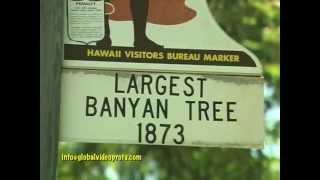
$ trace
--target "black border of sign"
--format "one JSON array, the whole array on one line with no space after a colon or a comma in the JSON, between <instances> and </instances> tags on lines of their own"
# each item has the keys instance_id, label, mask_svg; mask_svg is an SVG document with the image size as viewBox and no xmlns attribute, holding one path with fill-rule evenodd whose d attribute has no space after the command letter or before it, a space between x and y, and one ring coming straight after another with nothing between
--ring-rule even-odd
<instances>
[{"instance_id":1,"label":"black border of sign","mask_svg":"<svg viewBox=\"0 0 320 180\"><path fill-rule=\"evenodd\" d=\"M281 0L281 63L281 122L280 120L281 128L280 134L281 138L281 160L280 164L281 174L280 178L284 180L291 179L313 179L318 176L318 148L319 126L317 125L319 120L318 116L319 108L317 97L319 93L318 82L319 65L315 63L320 58L317 57L318 47L312 44L316 42L319 32L315 25L318 20L319 12L318 6L310 1L303 3L296 3L292 1Z\"/></svg>"},{"instance_id":2,"label":"black border of sign","mask_svg":"<svg viewBox=\"0 0 320 180\"><path fill-rule=\"evenodd\" d=\"M39 133L40 126L39 122L40 106L39 104L40 84L39 80L40 58L39 54L40 50L39 38L40 32L39 26L40 18L40 10L42 6L43 1L5 1L1 2L2 12L1 25L1 39L2 43L1 58L1 121L1 128L0 132L1 138L1 164L2 172L1 179L39 179L39 161L40 159L39 154L40 150Z\"/></svg>"}]
</instances>

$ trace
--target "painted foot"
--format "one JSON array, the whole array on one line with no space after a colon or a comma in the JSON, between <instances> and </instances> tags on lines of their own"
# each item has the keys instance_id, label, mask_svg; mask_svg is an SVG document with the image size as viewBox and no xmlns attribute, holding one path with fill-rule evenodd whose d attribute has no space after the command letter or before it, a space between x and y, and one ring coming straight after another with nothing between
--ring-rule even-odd
<instances>
[{"instance_id":1,"label":"painted foot","mask_svg":"<svg viewBox=\"0 0 320 180\"><path fill-rule=\"evenodd\" d=\"M96 44L98 47L109 48L112 46L112 42L110 38L106 38L102 39L102 40L97 42Z\"/></svg>"},{"instance_id":2,"label":"painted foot","mask_svg":"<svg viewBox=\"0 0 320 180\"><path fill-rule=\"evenodd\" d=\"M134 42L134 47L144 49L161 49L165 47L162 45L160 45L154 42L147 38L146 39L137 41Z\"/></svg>"}]
</instances>

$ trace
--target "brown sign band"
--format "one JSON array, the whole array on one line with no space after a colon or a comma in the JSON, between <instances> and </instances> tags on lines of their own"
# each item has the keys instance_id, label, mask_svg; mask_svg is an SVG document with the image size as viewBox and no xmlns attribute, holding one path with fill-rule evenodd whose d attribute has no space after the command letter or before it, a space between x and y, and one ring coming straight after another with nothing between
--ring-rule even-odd
<instances>
[{"instance_id":1,"label":"brown sign band","mask_svg":"<svg viewBox=\"0 0 320 180\"><path fill-rule=\"evenodd\" d=\"M249 55L244 52L240 51L210 50L182 49L172 49L168 48L162 49L139 49L131 47L120 47L116 46L109 48L100 48L96 46L82 45L76 45L64 44L64 56L65 60L99 61L112 62L119 62L142 63L149 63L172 64L197 65L227 66L250 67L257 67L254 61Z\"/></svg>"}]
</instances>

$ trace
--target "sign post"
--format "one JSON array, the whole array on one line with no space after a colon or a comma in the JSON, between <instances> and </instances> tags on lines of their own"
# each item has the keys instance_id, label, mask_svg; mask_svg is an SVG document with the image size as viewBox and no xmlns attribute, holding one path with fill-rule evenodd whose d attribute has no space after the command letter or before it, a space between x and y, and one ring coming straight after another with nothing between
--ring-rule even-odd
<instances>
[{"instance_id":1,"label":"sign post","mask_svg":"<svg viewBox=\"0 0 320 180\"><path fill-rule=\"evenodd\" d=\"M263 86L262 67L257 57L245 48L231 39L218 25L211 16L206 1L191 0L183 1L167 1L147 0L139 1L139 5L128 6L128 1L114 1L114 13L110 15L105 7L104 24L96 23L92 28L97 28L91 32L100 32L98 27L104 26L104 36L101 40L91 44L70 38L69 34L76 34L76 30L65 28L65 39L61 94L60 133L60 141L164 145L245 148L262 148L264 139L263 100ZM65 23L68 28L68 15L71 8L65 8ZM74 1L76 6L88 6L88 3ZM98 3L92 3L93 9L101 9ZM144 2L149 2L149 6L145 9ZM157 7L167 7L160 11ZM138 9L142 14L134 14Z\"/></svg>"},{"instance_id":2,"label":"sign post","mask_svg":"<svg viewBox=\"0 0 320 180\"><path fill-rule=\"evenodd\" d=\"M61 72L63 56L63 7L64 0L41 0L40 15L40 89L40 180L56 180L56 173L57 157L59 136L58 132L59 126L60 94L61 76Z\"/></svg>"}]
</instances>

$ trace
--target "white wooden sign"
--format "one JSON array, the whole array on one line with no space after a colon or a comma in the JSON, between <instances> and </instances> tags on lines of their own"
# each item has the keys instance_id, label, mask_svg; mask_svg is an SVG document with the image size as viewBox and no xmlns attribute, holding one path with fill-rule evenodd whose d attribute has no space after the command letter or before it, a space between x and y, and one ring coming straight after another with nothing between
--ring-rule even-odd
<instances>
[{"instance_id":1,"label":"white wooden sign","mask_svg":"<svg viewBox=\"0 0 320 180\"><path fill-rule=\"evenodd\" d=\"M162 145L251 148L263 148L264 132L264 108L262 67L257 57L245 48L230 38L219 26L213 18L208 8L206 0L148 0L150 5L146 7L147 0L136 1L124 0L115 0L110 2L99 0L66 0L65 15L64 54L61 96L60 141Z\"/></svg>"},{"instance_id":2,"label":"white wooden sign","mask_svg":"<svg viewBox=\"0 0 320 180\"><path fill-rule=\"evenodd\" d=\"M248 147L258 148L263 146L264 132L263 109L263 82L262 78L183 74L161 73L149 73L106 71L99 71L65 70L62 77L61 116L61 123L60 132L62 141L114 143L161 145L198 146Z\"/></svg>"},{"instance_id":3,"label":"white wooden sign","mask_svg":"<svg viewBox=\"0 0 320 180\"><path fill-rule=\"evenodd\" d=\"M219 26L213 18L205 0L168 1L150 0L148 9L146 27L136 25L131 16L133 9L130 9L130 0L111 1L113 4L112 9L108 11L110 4L105 4L105 13L113 13L104 17L101 11L103 1L75 0L67 0L67 2L74 4L85 4L83 11L79 11L79 6L69 5L69 8L65 8L65 49L63 66L67 68L113 70L140 71L190 73L196 73L232 75L242 75L259 76L262 72L261 64L255 55L229 37ZM147 42L146 37L154 42L163 46L163 48L153 48L152 43ZM137 4L137 11L141 12L144 11L142 4ZM95 4L94 11L90 10L89 6L87 2ZM135 44L134 41L141 41L142 43ZM106 39L99 42L103 37ZM137 15L137 20L141 17ZM74 11L76 7L78 11ZM141 1L134 1L138 3Z\"/></svg>"}]
</instances>

